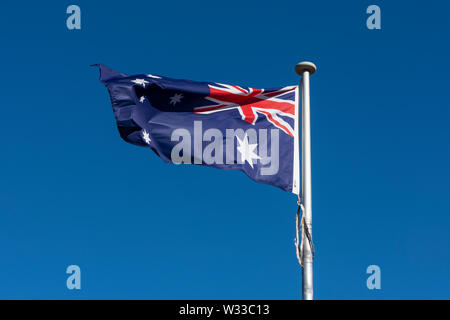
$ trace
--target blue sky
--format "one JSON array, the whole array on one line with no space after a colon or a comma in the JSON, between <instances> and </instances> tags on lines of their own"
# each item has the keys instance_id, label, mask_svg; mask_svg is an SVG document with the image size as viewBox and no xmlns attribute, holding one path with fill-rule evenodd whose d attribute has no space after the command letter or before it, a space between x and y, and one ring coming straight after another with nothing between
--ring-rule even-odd
<instances>
[{"instance_id":1,"label":"blue sky","mask_svg":"<svg viewBox=\"0 0 450 320\"><path fill-rule=\"evenodd\" d=\"M296 197L268 185L254 183L242 173L197 166L178 166L165 164L149 150L128 144L119 138L106 89L98 82L98 70L88 65L99 62L125 73L154 73L172 77L237 84L254 87L273 87L296 84L299 79L293 70L297 61L312 60L319 68L311 78L313 213L315 247L315 297L319 299L450 299L450 196L449 103L448 76L450 69L449 23L450 5L449 1L325 1L128 1L5 1L0 4L2 115L0 173L0 298L63 299L298 299L301 295L301 270L297 264L294 248ZM66 28L66 7L72 3L81 6L82 30L70 31ZM79 264L82 274L82 289L70 291L66 288L66 266ZM365 9L373 3L381 7L382 30L367 30ZM373 263L381 267L381 290L366 289L366 268Z\"/></svg>"}]
</instances>

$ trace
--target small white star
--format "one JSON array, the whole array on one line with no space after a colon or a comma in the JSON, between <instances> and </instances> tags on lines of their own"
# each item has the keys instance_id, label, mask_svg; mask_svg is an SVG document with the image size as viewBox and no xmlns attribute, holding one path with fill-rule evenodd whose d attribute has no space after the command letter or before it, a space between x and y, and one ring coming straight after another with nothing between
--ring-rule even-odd
<instances>
[{"instance_id":1,"label":"small white star","mask_svg":"<svg viewBox=\"0 0 450 320\"><path fill-rule=\"evenodd\" d=\"M144 79L139 79L140 78L130 81L138 85L142 85L145 89L146 84L150 83Z\"/></svg>"},{"instance_id":2,"label":"small white star","mask_svg":"<svg viewBox=\"0 0 450 320\"><path fill-rule=\"evenodd\" d=\"M241 155L241 163L245 163L246 160L253 169L253 160L260 159L262 158L256 154L255 150L258 145L259 144L249 144L249 140L248 139L247 134L245 134L243 140L241 140L236 136L237 139L239 143L239 145L237 148Z\"/></svg>"},{"instance_id":3,"label":"small white star","mask_svg":"<svg viewBox=\"0 0 450 320\"><path fill-rule=\"evenodd\" d=\"M142 104L145 100L145 96L141 96L139 100Z\"/></svg>"},{"instance_id":4,"label":"small white star","mask_svg":"<svg viewBox=\"0 0 450 320\"><path fill-rule=\"evenodd\" d=\"M150 74L147 74L147 77L158 79L161 79L161 77Z\"/></svg>"},{"instance_id":5,"label":"small white star","mask_svg":"<svg viewBox=\"0 0 450 320\"><path fill-rule=\"evenodd\" d=\"M181 101L181 100L184 96L181 94L175 94L174 96L170 97L170 102L168 102L174 105L179 102Z\"/></svg>"},{"instance_id":6,"label":"small white star","mask_svg":"<svg viewBox=\"0 0 450 320\"><path fill-rule=\"evenodd\" d=\"M142 137L147 144L150 144L151 140L149 136L149 133L144 129L142 132Z\"/></svg>"}]
</instances>

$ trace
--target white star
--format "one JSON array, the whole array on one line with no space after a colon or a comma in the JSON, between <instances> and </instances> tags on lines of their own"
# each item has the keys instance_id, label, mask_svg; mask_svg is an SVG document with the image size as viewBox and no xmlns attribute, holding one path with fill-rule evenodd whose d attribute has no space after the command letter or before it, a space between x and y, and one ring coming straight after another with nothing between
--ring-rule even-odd
<instances>
[{"instance_id":1,"label":"white star","mask_svg":"<svg viewBox=\"0 0 450 320\"><path fill-rule=\"evenodd\" d=\"M147 77L158 79L161 79L161 77L150 74L147 74Z\"/></svg>"},{"instance_id":2,"label":"white star","mask_svg":"<svg viewBox=\"0 0 450 320\"><path fill-rule=\"evenodd\" d=\"M170 102L168 102L174 105L179 102L181 101L181 100L184 96L181 94L175 94L174 96L170 97Z\"/></svg>"},{"instance_id":3,"label":"white star","mask_svg":"<svg viewBox=\"0 0 450 320\"><path fill-rule=\"evenodd\" d=\"M139 100L142 104L143 103L145 99L145 96L141 96Z\"/></svg>"},{"instance_id":4,"label":"white star","mask_svg":"<svg viewBox=\"0 0 450 320\"><path fill-rule=\"evenodd\" d=\"M249 140L248 139L247 134L245 134L243 140L241 140L236 136L237 139L239 143L239 145L237 148L241 155L241 163L245 163L246 160L253 169L253 160L260 159L262 158L256 154L255 150L258 145L259 144L249 144Z\"/></svg>"},{"instance_id":5,"label":"white star","mask_svg":"<svg viewBox=\"0 0 450 320\"><path fill-rule=\"evenodd\" d=\"M142 132L142 137L147 144L150 144L151 140L149 136L149 133L144 129Z\"/></svg>"},{"instance_id":6,"label":"white star","mask_svg":"<svg viewBox=\"0 0 450 320\"><path fill-rule=\"evenodd\" d=\"M144 79L139 79L140 78L130 81L136 84L141 85L145 88L146 84L150 83Z\"/></svg>"}]
</instances>

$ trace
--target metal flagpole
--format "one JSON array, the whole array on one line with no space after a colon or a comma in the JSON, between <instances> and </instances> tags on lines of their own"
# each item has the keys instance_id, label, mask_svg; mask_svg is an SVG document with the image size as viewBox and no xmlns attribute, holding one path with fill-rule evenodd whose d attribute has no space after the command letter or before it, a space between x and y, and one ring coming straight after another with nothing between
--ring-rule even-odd
<instances>
[{"instance_id":1,"label":"metal flagpole","mask_svg":"<svg viewBox=\"0 0 450 320\"><path fill-rule=\"evenodd\" d=\"M316 66L310 62L301 62L296 65L295 69L296 73L302 76L301 83L302 107L302 161L301 190L301 199L303 207L302 226L306 235L307 239L302 239L303 252L302 259L302 296L303 300L313 300L313 259L312 236L312 217L311 194L311 150L310 127L310 90L309 81L310 75L316 71Z\"/></svg>"}]
</instances>

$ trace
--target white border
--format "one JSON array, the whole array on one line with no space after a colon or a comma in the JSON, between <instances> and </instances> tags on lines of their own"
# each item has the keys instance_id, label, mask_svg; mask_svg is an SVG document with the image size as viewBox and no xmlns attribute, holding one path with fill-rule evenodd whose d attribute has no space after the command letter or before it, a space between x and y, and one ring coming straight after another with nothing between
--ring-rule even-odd
<instances>
[{"instance_id":1,"label":"white border","mask_svg":"<svg viewBox=\"0 0 450 320\"><path fill-rule=\"evenodd\" d=\"M299 101L299 86L296 86L295 93L295 112L294 135L294 141L293 174L293 180L292 193L299 195L300 189L300 182L299 169L300 164L299 159L300 159L299 154L299 114L300 110Z\"/></svg>"}]
</instances>

